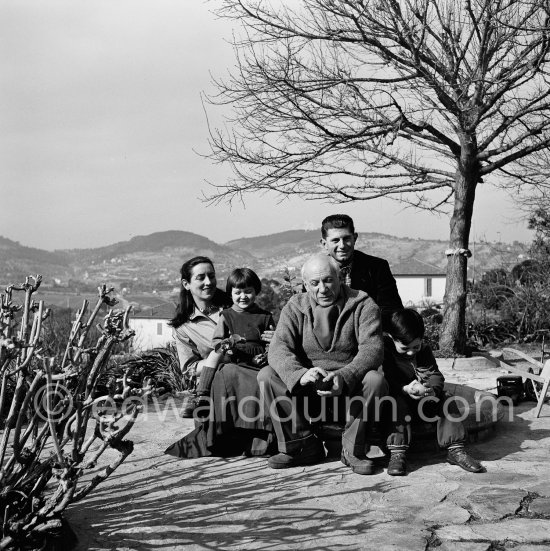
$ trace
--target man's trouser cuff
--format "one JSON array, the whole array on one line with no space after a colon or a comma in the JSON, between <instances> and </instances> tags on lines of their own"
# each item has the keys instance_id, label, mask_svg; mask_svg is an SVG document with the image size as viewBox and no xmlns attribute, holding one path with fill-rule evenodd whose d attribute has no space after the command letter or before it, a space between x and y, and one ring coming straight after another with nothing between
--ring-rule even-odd
<instances>
[{"instance_id":1,"label":"man's trouser cuff","mask_svg":"<svg viewBox=\"0 0 550 551\"><path fill-rule=\"evenodd\" d=\"M279 452L284 453L291 455L295 455L299 453L303 448L309 444L312 439L316 438L314 434L310 431L304 431L301 435L291 440L283 441L278 441L278 448Z\"/></svg>"}]
</instances>

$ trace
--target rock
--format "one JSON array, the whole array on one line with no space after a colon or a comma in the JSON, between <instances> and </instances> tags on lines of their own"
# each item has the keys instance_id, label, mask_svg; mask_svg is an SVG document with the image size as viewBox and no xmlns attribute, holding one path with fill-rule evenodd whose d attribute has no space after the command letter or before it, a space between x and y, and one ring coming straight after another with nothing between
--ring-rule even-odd
<instances>
[{"instance_id":1,"label":"rock","mask_svg":"<svg viewBox=\"0 0 550 551\"><path fill-rule=\"evenodd\" d=\"M539 498L535 498L529 506L529 511L537 515L550 516L550 498L544 497Z\"/></svg>"},{"instance_id":2,"label":"rock","mask_svg":"<svg viewBox=\"0 0 550 551\"><path fill-rule=\"evenodd\" d=\"M484 486L467 496L471 510L474 514L483 520L497 520L507 515L513 514L519 509L522 499L527 496L527 492L521 489Z\"/></svg>"},{"instance_id":3,"label":"rock","mask_svg":"<svg viewBox=\"0 0 550 551\"><path fill-rule=\"evenodd\" d=\"M528 491L533 492L545 497L550 497L550 480L540 480L536 484L532 484L528 485Z\"/></svg>"},{"instance_id":4,"label":"rock","mask_svg":"<svg viewBox=\"0 0 550 551\"><path fill-rule=\"evenodd\" d=\"M438 358L437 360L438 366L441 366L445 369L450 369L458 371L477 371L490 369L495 367L495 363L483 356L473 356L468 358Z\"/></svg>"},{"instance_id":5,"label":"rock","mask_svg":"<svg viewBox=\"0 0 550 551\"><path fill-rule=\"evenodd\" d=\"M449 542L478 542L483 539L489 542L502 541L539 544L550 542L550 520L518 518L509 518L501 522L486 524L454 525L444 527L435 531L436 536L442 541Z\"/></svg>"},{"instance_id":6,"label":"rock","mask_svg":"<svg viewBox=\"0 0 550 551\"><path fill-rule=\"evenodd\" d=\"M451 542L443 542L441 546L437 547L437 551L488 551L492 545L488 542L484 543L466 542L458 542L455 541ZM518 551L515 548L514 551Z\"/></svg>"},{"instance_id":7,"label":"rock","mask_svg":"<svg viewBox=\"0 0 550 551\"><path fill-rule=\"evenodd\" d=\"M467 522L470 517L470 513L465 509L450 502L444 501L427 510L423 515L423 520L426 525L441 525L463 523Z\"/></svg>"}]
</instances>

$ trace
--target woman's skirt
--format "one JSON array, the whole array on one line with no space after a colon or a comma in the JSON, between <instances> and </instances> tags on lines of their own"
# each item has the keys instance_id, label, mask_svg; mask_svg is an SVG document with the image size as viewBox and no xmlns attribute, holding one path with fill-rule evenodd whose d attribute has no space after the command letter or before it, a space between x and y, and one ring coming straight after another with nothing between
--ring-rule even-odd
<instances>
[{"instance_id":1,"label":"woman's skirt","mask_svg":"<svg viewBox=\"0 0 550 551\"><path fill-rule=\"evenodd\" d=\"M260 396L260 392L257 380L258 368L250 365L226 363L220 366L215 375L211 389L211 403L210 414L205 420L195 419L195 429L165 450L167 454L182 458L193 458L207 456L215 456L226 457L240 455L260 456L276 452L276 442L269 417L265 411Z\"/></svg>"}]
</instances>

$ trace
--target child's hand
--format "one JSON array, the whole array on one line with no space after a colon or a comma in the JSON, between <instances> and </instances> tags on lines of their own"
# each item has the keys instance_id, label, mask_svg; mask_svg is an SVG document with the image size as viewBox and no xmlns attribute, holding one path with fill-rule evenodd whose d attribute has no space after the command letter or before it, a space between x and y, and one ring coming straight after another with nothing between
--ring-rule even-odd
<instances>
[{"instance_id":1,"label":"child's hand","mask_svg":"<svg viewBox=\"0 0 550 551\"><path fill-rule=\"evenodd\" d=\"M227 353L233 349L237 343L242 342L246 342L246 339L237 334L233 334L229 337L224 339L218 343L214 349L215 352L220 354Z\"/></svg>"},{"instance_id":2,"label":"child's hand","mask_svg":"<svg viewBox=\"0 0 550 551\"><path fill-rule=\"evenodd\" d=\"M434 392L432 388L428 387L417 381L413 380L407 385L403 387L403 391L415 400L419 400L424 397L429 396L433 396Z\"/></svg>"},{"instance_id":3,"label":"child's hand","mask_svg":"<svg viewBox=\"0 0 550 551\"><path fill-rule=\"evenodd\" d=\"M253 365L260 368L265 366L268 365L268 359L267 354L266 352L255 355L251 360Z\"/></svg>"}]
</instances>

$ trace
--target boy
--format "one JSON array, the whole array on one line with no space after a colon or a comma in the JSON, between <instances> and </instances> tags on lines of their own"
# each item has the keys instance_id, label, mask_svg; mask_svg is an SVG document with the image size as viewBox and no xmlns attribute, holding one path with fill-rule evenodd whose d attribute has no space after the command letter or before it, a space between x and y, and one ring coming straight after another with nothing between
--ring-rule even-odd
<instances>
[{"instance_id":1,"label":"boy","mask_svg":"<svg viewBox=\"0 0 550 551\"><path fill-rule=\"evenodd\" d=\"M477 473L486 470L479 462L467 454L464 447L465 437L465 430L461 421L455 419L460 413L454 401L444 393L444 377L439 370L431 349L423 340L425 329L423 320L419 313L409 308L404 308L393 313L387 326L387 334L384 338L384 355L383 370L390 389L390 394L395 401L396 407L392 413L391 428L387 443L391 454L387 474L394 476L402 476L406 474L406 453L411 437L411 416L430 420L437 417L437 434L438 444L448 450L447 461L468 471Z\"/></svg>"}]
</instances>

